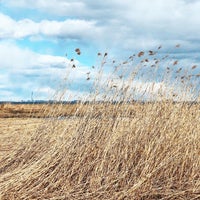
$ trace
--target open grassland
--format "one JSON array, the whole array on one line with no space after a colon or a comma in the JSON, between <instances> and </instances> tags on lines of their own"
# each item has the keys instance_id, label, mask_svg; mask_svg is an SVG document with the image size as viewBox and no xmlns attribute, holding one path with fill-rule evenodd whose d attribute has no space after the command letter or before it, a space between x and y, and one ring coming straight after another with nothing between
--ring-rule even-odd
<instances>
[{"instance_id":1,"label":"open grassland","mask_svg":"<svg viewBox=\"0 0 200 200\"><path fill-rule=\"evenodd\" d=\"M143 104L138 103L128 104L99 104L51 105L5 105L1 107L0 131L0 200L17 199L116 199L200 199L200 104L193 104L166 102ZM9 116L14 118L3 118Z\"/></svg>"},{"instance_id":2,"label":"open grassland","mask_svg":"<svg viewBox=\"0 0 200 200\"><path fill-rule=\"evenodd\" d=\"M126 200L196 200L200 199L200 83L198 66L194 63L187 67L173 58L169 60L167 55L158 54L158 59L154 56L160 51L161 45L156 51L140 52L131 56L124 62L116 63L115 60L110 60L107 53L97 53L101 60L97 66L92 66L90 71L84 71L86 80L82 82L81 91L91 91L80 98L76 98L88 103L68 104L46 104L20 105L4 104L0 105L0 200L37 200L41 199L56 200ZM72 58L63 78L64 82L60 84L58 89L52 98L59 102L70 97L70 88L73 84L74 76L79 73L77 69L83 70ZM80 55L80 50L76 49L77 54ZM141 100L147 103L141 103L136 100Z\"/></svg>"}]
</instances>

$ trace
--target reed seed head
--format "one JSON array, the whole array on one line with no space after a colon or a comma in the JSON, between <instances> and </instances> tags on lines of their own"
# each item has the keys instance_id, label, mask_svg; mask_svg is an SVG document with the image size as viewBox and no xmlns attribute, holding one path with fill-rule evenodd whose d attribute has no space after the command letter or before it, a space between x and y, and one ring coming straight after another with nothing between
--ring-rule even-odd
<instances>
[{"instance_id":1,"label":"reed seed head","mask_svg":"<svg viewBox=\"0 0 200 200\"><path fill-rule=\"evenodd\" d=\"M138 53L138 57L140 57L144 55L144 52L142 51Z\"/></svg>"}]
</instances>

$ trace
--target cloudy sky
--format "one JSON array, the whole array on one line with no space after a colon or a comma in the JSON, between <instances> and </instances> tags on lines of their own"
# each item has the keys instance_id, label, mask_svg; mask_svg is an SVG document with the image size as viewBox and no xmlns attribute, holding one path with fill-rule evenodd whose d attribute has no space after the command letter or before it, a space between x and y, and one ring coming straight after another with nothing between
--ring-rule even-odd
<instances>
[{"instance_id":1,"label":"cloudy sky","mask_svg":"<svg viewBox=\"0 0 200 200\"><path fill-rule=\"evenodd\" d=\"M73 99L88 93L89 84L84 82L87 77L87 72L91 70L91 66L98 64L97 52L108 52L109 56L114 59L122 60L129 56L142 50L145 51L157 49L158 46L162 45L161 54L169 54L175 56L188 68L199 62L200 39L200 0L194 0L123 0L96 1L86 0L0 0L0 101L5 100L12 100L17 101L35 99L48 99L62 84L62 79L65 79L71 68L71 63L70 59L74 58L74 64L79 66L79 71L71 75L67 94ZM81 56L77 55L75 51L77 47L81 49ZM181 48L177 50L173 47L177 44L181 44ZM141 80L137 81L141 86Z\"/></svg>"}]
</instances>

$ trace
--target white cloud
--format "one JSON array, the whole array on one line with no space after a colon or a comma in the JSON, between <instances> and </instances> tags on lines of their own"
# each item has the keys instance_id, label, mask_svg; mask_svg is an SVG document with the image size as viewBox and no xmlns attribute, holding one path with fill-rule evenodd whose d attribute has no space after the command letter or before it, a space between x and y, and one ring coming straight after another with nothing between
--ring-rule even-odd
<instances>
[{"instance_id":1,"label":"white cloud","mask_svg":"<svg viewBox=\"0 0 200 200\"><path fill-rule=\"evenodd\" d=\"M79 1L75 1L67 0L69 1L63 0L50 0L52 1L40 0L3 0L2 2L7 5L16 7L21 8L39 9L43 11L49 12L53 14L60 15L66 15L67 12L69 14L67 15L71 15L73 13L84 12L85 8L86 10L84 2Z\"/></svg>"},{"instance_id":2,"label":"white cloud","mask_svg":"<svg viewBox=\"0 0 200 200\"><path fill-rule=\"evenodd\" d=\"M17 95L17 94L11 91L8 91L0 90L0 101L20 101L24 98Z\"/></svg>"},{"instance_id":3,"label":"white cloud","mask_svg":"<svg viewBox=\"0 0 200 200\"><path fill-rule=\"evenodd\" d=\"M0 56L1 54L0 63L1 63L0 68L1 73L0 78L0 101L3 97L4 100L3 94L5 93L5 90L10 91L10 92L19 90L25 93L30 94L33 90L37 96L43 98L43 97L50 98L54 92L61 89L62 91L61 85L74 84L76 85L82 83L80 82L86 79L86 74L88 70L87 66L82 66L76 59L72 63L66 58L58 56L47 55L36 53L28 49L19 48L15 43L7 42L0 42ZM72 69L72 64L75 64L78 68ZM20 95L19 98L24 99ZM64 80L65 77L68 80Z\"/></svg>"},{"instance_id":4,"label":"white cloud","mask_svg":"<svg viewBox=\"0 0 200 200\"><path fill-rule=\"evenodd\" d=\"M103 49L108 49L111 54L114 52L120 58L121 54L132 53L136 51L153 49L162 43L165 52L174 52L173 46L179 42L183 50L178 50L179 54L182 51L184 58L180 57L180 61L185 65L191 66L197 58L200 45L199 43L200 39L200 23L199 19L200 1L178 0L139 0L128 0L124 1L118 0L101 1L81 0L53 0L49 1L43 0L4 0L0 3L22 13L25 9L29 9L35 12L35 15L40 14L40 20L36 20L33 15L31 19L25 16L17 20L0 12L0 39L4 40L11 39L18 40L29 37L31 43L38 39L63 40L78 41L90 45L95 43L98 48ZM20 87L25 89L32 88L41 87L44 94L48 87L54 91L53 85L47 87L44 83L48 80L55 80L66 75L68 71L66 71L69 61L63 57L39 54L29 49L21 49L12 43L0 42L0 69L3 68L7 70L7 76L0 77L10 86L15 83ZM81 85L85 79L88 68L79 66L79 70L74 70L68 78L77 84ZM153 82L136 82L136 90L140 93L152 86ZM24 80L24 77L35 76L38 83L34 83L26 77L26 86L20 86ZM157 87L169 88L169 86L158 83ZM70 90L72 94L76 93L80 94L75 87L74 90ZM15 81L11 76L16 75ZM55 16L57 20L52 20ZM198 52L195 55L194 51ZM137 88L140 86L140 91Z\"/></svg>"},{"instance_id":5,"label":"white cloud","mask_svg":"<svg viewBox=\"0 0 200 200\"><path fill-rule=\"evenodd\" d=\"M167 46L173 43L173 46L177 41L188 42L191 47L194 40L200 40L199 31L200 33L200 23L199 19L200 1L172 0L155 0L151 1L147 0L128 0L124 1L116 0L112 0L104 2L99 0L95 1L83 0L54 0L50 1L40 0L6 0L2 2L6 5L24 9L34 9L43 13L47 13L51 16L59 16L66 17L66 20L60 21L41 20L40 22L35 22L32 20L23 19L19 21L15 21L7 16L0 17L4 24L8 23L8 26L2 26L1 37L10 37L19 38L29 36L34 36L43 35L49 37L58 37L64 39L78 39L89 42L94 42L100 46L108 48L117 48L122 49L135 50L148 49L156 46L160 44Z\"/></svg>"},{"instance_id":6,"label":"white cloud","mask_svg":"<svg viewBox=\"0 0 200 200\"><path fill-rule=\"evenodd\" d=\"M36 53L27 48L26 49L20 48L15 44L10 42L4 42L0 43L0 53L1 57L0 62L1 63L0 68L1 69L11 73L20 73L30 75L35 73L39 75L50 74L48 75L53 74L55 70L59 71L60 70L66 70L66 66L71 62L69 60L63 57L58 56L54 56Z\"/></svg>"},{"instance_id":7,"label":"white cloud","mask_svg":"<svg viewBox=\"0 0 200 200\"><path fill-rule=\"evenodd\" d=\"M108 43L109 46L129 48L135 49L134 48L142 43L142 47L146 49L150 46L160 43L164 44L172 41L181 40L183 41L193 39L199 40L200 24L199 18L200 2L198 1L172 0L167 1L163 0L152 0L154 1L144 0L137 1L129 0L122 1L116 0L112 0L105 2L98 0L94 2L87 0L78 0L74 1L70 0L54 0L50 1L40 0L8 0L2 2L10 6L39 10L44 13L52 14L55 16L61 16L75 19L67 19L61 22L44 20L37 23L31 20L24 20L16 21L6 16L0 15L2 25L1 28L2 37L12 37L19 38L34 35L42 34L46 36L65 38L76 38L84 40L89 38L100 43Z\"/></svg>"},{"instance_id":8,"label":"white cloud","mask_svg":"<svg viewBox=\"0 0 200 200\"><path fill-rule=\"evenodd\" d=\"M96 37L99 33L98 29L95 25L95 21L90 21L74 19L74 20L70 19L62 21L55 21L43 20L39 22L35 22L29 19L25 19L17 21L16 21L8 16L1 13L0 14L0 22L1 20L0 29L0 38L3 39L11 38L16 39L33 36L40 36L40 35L48 37L53 37L65 39L83 39L92 38Z\"/></svg>"},{"instance_id":9,"label":"white cloud","mask_svg":"<svg viewBox=\"0 0 200 200\"><path fill-rule=\"evenodd\" d=\"M0 74L0 89L6 89L7 88L7 84L9 81L9 79L8 74L2 74L4 73Z\"/></svg>"},{"instance_id":10,"label":"white cloud","mask_svg":"<svg viewBox=\"0 0 200 200\"><path fill-rule=\"evenodd\" d=\"M198 19L199 15L200 1L170 0L155 0L151 1L147 0L127 0L125 2L118 0L112 0L105 2L99 0L95 1L85 0L54 0L50 1L40 0L5 0L4 3L11 6L35 9L52 14L60 15L70 17L76 17L84 19L84 18L97 19L100 21L104 20L105 23L119 23L123 22L126 26L136 24L140 26L138 27L148 26L160 28L166 27L173 26L177 29L177 25L183 27L187 24L194 28L194 25L200 24Z\"/></svg>"}]
</instances>

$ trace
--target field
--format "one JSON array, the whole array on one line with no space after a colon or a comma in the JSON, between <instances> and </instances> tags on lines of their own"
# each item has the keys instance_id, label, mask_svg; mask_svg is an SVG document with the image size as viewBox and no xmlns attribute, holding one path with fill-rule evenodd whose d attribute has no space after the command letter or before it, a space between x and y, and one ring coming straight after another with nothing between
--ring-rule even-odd
<instances>
[{"instance_id":1,"label":"field","mask_svg":"<svg viewBox=\"0 0 200 200\"><path fill-rule=\"evenodd\" d=\"M109 103L64 105L60 104L52 105L17 105L7 104L1 105L0 115L0 199L4 200L15 199L84 199L144 199L200 199L200 104L183 103L176 103L168 101L146 103L123 103L113 104Z\"/></svg>"},{"instance_id":2,"label":"field","mask_svg":"<svg viewBox=\"0 0 200 200\"><path fill-rule=\"evenodd\" d=\"M61 100L70 98L69 88L73 86L73 78L82 67L74 65L74 59L69 64L66 74L52 98L59 103L43 104L0 104L0 200L37 200L41 199L56 200L137 200L200 200L200 93L199 70L197 65L184 66L176 59L161 55L155 56L161 47L154 51L140 52L131 56L123 62L117 63L108 57L107 53L98 53L101 62L96 66L92 66L90 71L85 72L85 79L81 81L81 89L84 95L79 98L72 98L82 100L75 104L66 104Z\"/></svg>"}]
</instances>

